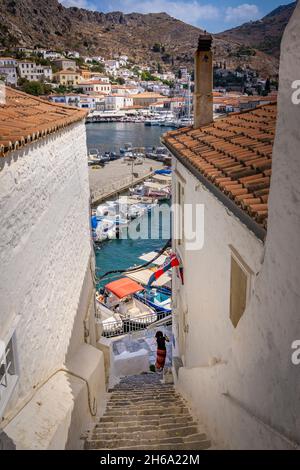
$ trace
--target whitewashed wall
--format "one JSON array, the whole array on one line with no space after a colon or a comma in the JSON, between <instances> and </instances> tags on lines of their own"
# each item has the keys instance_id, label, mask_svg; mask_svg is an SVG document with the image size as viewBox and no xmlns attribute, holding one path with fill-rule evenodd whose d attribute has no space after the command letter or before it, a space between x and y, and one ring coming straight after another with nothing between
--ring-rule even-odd
<instances>
[{"instance_id":1,"label":"whitewashed wall","mask_svg":"<svg viewBox=\"0 0 300 470\"><path fill-rule=\"evenodd\" d=\"M87 312L92 290L91 276L88 274L91 251L89 227L89 189L86 150L86 136L84 122L73 125L14 153L1 161L0 182L0 214L1 218L0 235L0 324L1 338L5 336L18 317L16 333L19 381L14 398L11 402L7 411L32 393L32 387L40 383L78 352L79 348L84 342L83 320ZM102 353L97 350L98 358L94 363L97 368L102 360Z\"/></svg>"},{"instance_id":2,"label":"whitewashed wall","mask_svg":"<svg viewBox=\"0 0 300 470\"><path fill-rule=\"evenodd\" d=\"M189 399L196 414L203 420L212 436L220 444L233 449L291 449L300 444L300 414L299 409L300 379L300 367L291 364L292 342L300 338L299 310L300 306L300 259L299 248L300 226L300 197L299 188L300 166L299 151L300 139L299 135L300 105L292 104L292 81L299 79L300 67L300 33L299 29L300 9L299 3L283 39L280 76L279 115L273 158L273 173L269 206L269 225L264 262L260 265L262 251L258 241L239 224L233 223L233 219L224 208L220 211L210 196L202 196L208 202L205 223L206 243L203 253L193 254L185 270L190 330L187 339L186 367L180 368L178 386ZM227 242L232 243L252 269L259 274L254 282L251 302L235 331L231 326L228 313L229 305L229 277L230 267L227 259ZM213 366L212 356L225 362Z\"/></svg>"},{"instance_id":3,"label":"whitewashed wall","mask_svg":"<svg viewBox=\"0 0 300 470\"><path fill-rule=\"evenodd\" d=\"M213 357L226 361L230 353L231 343L235 330L229 318L230 297L231 245L235 249L255 274L260 270L263 251L263 244L231 213L206 189L199 182L181 163L175 161L176 171L185 179L185 202L194 206L204 204L204 244L202 249L192 250L183 250L179 248L184 264L184 288L177 280L176 284L179 290L183 307L187 310L186 319L189 329L186 339L185 362L188 367L208 364Z\"/></svg>"}]
</instances>

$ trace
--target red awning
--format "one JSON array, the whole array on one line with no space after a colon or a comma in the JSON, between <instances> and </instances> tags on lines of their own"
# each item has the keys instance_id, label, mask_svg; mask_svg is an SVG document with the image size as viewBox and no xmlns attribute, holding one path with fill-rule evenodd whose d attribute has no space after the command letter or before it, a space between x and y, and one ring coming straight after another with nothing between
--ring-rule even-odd
<instances>
[{"instance_id":1,"label":"red awning","mask_svg":"<svg viewBox=\"0 0 300 470\"><path fill-rule=\"evenodd\" d=\"M122 278L120 279L112 282L106 285L105 288L108 291L112 293L121 299L122 298L140 291L145 289L145 288L136 282L128 278Z\"/></svg>"}]
</instances>

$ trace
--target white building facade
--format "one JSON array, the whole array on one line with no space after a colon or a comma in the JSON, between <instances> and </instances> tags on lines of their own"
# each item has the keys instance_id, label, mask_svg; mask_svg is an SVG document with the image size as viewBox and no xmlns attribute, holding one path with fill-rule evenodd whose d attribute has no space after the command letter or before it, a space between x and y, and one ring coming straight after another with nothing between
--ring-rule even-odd
<instances>
[{"instance_id":1,"label":"white building facade","mask_svg":"<svg viewBox=\"0 0 300 470\"><path fill-rule=\"evenodd\" d=\"M129 96L131 95L124 95L118 94L114 93L116 94L112 94L105 97L105 109L107 110L111 110L118 111L124 108L133 106L133 99Z\"/></svg>"},{"instance_id":2,"label":"white building facade","mask_svg":"<svg viewBox=\"0 0 300 470\"><path fill-rule=\"evenodd\" d=\"M33 132L31 144L21 140L14 143L16 149L0 141L3 166L0 177L1 225L0 233L1 253L0 295L1 299L0 328L0 344L1 368L5 375L1 377L0 392L0 405L1 427L18 449L79 449L82 445L80 435L101 411L103 396L105 389L103 354L96 348L97 337L94 320L93 293L93 261L90 242L89 211L89 189L87 163L86 137L83 111L57 106L12 90L6 89L6 103L0 106L0 125L18 126L17 114L11 123L12 113L27 111L28 132ZM14 134L10 137L11 142L18 137ZM22 107L16 108L15 103Z\"/></svg>"},{"instance_id":3,"label":"white building facade","mask_svg":"<svg viewBox=\"0 0 300 470\"><path fill-rule=\"evenodd\" d=\"M53 78L52 68L49 66L43 66L39 65L34 62L24 61L25 62L19 61L18 62L18 66L19 76L28 80L31 81L47 80L51 81Z\"/></svg>"},{"instance_id":4,"label":"white building facade","mask_svg":"<svg viewBox=\"0 0 300 470\"><path fill-rule=\"evenodd\" d=\"M100 93L105 94L109 94L111 91L111 84L106 81L95 80L92 80L88 81L84 81L79 84L78 87L82 89L84 93L89 94Z\"/></svg>"},{"instance_id":5,"label":"white building facade","mask_svg":"<svg viewBox=\"0 0 300 470\"><path fill-rule=\"evenodd\" d=\"M298 125L300 108L292 100L292 83L296 80L300 64L300 56L295 52L300 42L299 27L300 9L298 5L283 38L280 73L279 113L274 143L276 112L276 105L268 105L249 112L216 121L201 128L170 132L163 140L173 154L173 196L178 206L174 222L174 248L181 260L183 268L183 283L175 274L173 279L174 311L174 366L177 385L189 401L195 415L201 418L219 448L240 449L300 449L298 396L300 392L299 365L300 324L299 319L299 283L300 261L297 246L300 231L298 199L291 196L298 193L300 168L298 155L299 143ZM200 211L196 234L199 238L191 244L191 232L195 227L188 218L190 208ZM243 137L235 135L243 127ZM251 140L255 146L255 151L249 146Z\"/></svg>"}]
</instances>

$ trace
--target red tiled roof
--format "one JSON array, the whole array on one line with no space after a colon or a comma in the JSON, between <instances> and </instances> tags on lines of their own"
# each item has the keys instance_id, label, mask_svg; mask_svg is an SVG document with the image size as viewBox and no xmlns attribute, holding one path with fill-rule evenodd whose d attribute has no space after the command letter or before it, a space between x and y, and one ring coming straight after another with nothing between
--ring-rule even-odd
<instances>
[{"instance_id":1,"label":"red tiled roof","mask_svg":"<svg viewBox=\"0 0 300 470\"><path fill-rule=\"evenodd\" d=\"M217 120L212 124L198 129L186 128L168 132L163 137L164 142L171 151L178 157L183 164L187 163L199 172L252 218L261 228L267 229L268 205L268 199L272 166L272 154L275 132L277 109L276 103L266 105L262 105L253 110L242 113L234 113L225 118Z\"/></svg>"},{"instance_id":2,"label":"red tiled roof","mask_svg":"<svg viewBox=\"0 0 300 470\"><path fill-rule=\"evenodd\" d=\"M60 104L55 104L7 87L5 89L6 93L5 104L0 104L0 157L4 156L8 153L47 135L55 132L62 128L84 119L87 113L86 111Z\"/></svg>"}]
</instances>

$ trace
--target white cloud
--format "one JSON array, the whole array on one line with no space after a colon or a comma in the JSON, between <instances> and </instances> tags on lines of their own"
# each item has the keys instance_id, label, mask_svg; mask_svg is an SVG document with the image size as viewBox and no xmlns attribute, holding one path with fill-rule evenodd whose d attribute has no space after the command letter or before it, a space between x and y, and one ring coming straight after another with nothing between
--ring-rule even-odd
<instances>
[{"instance_id":1,"label":"white cloud","mask_svg":"<svg viewBox=\"0 0 300 470\"><path fill-rule=\"evenodd\" d=\"M97 8L96 4L93 3L88 0L60 0L60 4L61 3L66 7L75 7L92 10L97 10Z\"/></svg>"},{"instance_id":2,"label":"white cloud","mask_svg":"<svg viewBox=\"0 0 300 470\"><path fill-rule=\"evenodd\" d=\"M111 11L116 10L120 10L126 13L138 12L139 13L151 13L166 12L171 16L191 24L201 24L201 20L212 20L220 18L220 12L218 8L210 4L204 4L194 0L186 0L188 1L181 0L177 1L171 0L147 0L138 2L135 0L111 0L108 9Z\"/></svg>"},{"instance_id":3,"label":"white cloud","mask_svg":"<svg viewBox=\"0 0 300 470\"><path fill-rule=\"evenodd\" d=\"M236 7L228 7L226 10L225 17L225 21L230 23L232 22L234 23L245 22L258 19L260 16L260 12L258 7L254 4L242 4Z\"/></svg>"}]
</instances>

